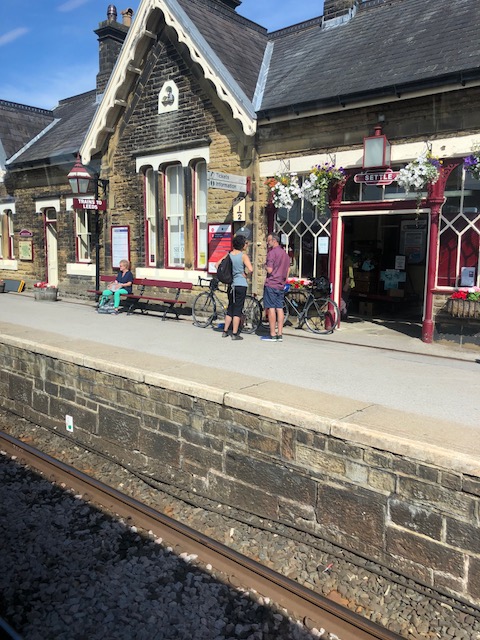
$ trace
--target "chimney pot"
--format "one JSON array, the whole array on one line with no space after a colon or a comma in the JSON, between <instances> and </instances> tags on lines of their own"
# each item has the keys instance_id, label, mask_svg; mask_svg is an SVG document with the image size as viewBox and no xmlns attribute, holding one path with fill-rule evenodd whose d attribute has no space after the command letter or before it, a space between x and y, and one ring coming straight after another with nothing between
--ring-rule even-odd
<instances>
[{"instance_id":1,"label":"chimney pot","mask_svg":"<svg viewBox=\"0 0 480 640\"><path fill-rule=\"evenodd\" d=\"M131 26L132 18L134 12L131 8L127 8L126 10L121 11L123 17L122 21L123 25L129 27Z\"/></svg>"},{"instance_id":2,"label":"chimney pot","mask_svg":"<svg viewBox=\"0 0 480 640\"><path fill-rule=\"evenodd\" d=\"M117 20L117 10L115 6L116 5L110 4L107 9L107 20L110 22L116 22Z\"/></svg>"}]
</instances>

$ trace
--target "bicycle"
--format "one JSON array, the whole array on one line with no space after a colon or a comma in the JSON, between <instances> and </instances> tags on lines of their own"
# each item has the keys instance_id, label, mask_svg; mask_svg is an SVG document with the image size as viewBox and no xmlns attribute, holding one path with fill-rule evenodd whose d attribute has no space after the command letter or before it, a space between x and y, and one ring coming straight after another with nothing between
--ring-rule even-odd
<instances>
[{"instance_id":1,"label":"bicycle","mask_svg":"<svg viewBox=\"0 0 480 640\"><path fill-rule=\"evenodd\" d=\"M290 316L297 316L297 329L303 328L304 323L310 331L317 334L326 334L333 333L338 324L340 313L338 306L330 297L330 284L324 276L311 281L311 285L305 286L301 289L296 289L287 284L285 288L284 305L284 327ZM262 323L264 327L268 327L268 320L262 311ZM263 298L260 302L263 310Z\"/></svg>"},{"instance_id":2,"label":"bicycle","mask_svg":"<svg viewBox=\"0 0 480 640\"><path fill-rule=\"evenodd\" d=\"M217 292L223 293L227 293L228 289L221 289L219 286L219 281L215 278L210 279L199 277L199 286L205 286L203 282L208 283L209 291L204 291L197 295L193 303L192 312L194 325L203 328L210 326L214 321L220 318L224 318L226 313L226 307L222 300L218 297ZM247 294L244 305L240 326L240 330L245 333L250 334L255 333L259 327L261 322L262 310L259 302L254 296Z\"/></svg>"}]
</instances>

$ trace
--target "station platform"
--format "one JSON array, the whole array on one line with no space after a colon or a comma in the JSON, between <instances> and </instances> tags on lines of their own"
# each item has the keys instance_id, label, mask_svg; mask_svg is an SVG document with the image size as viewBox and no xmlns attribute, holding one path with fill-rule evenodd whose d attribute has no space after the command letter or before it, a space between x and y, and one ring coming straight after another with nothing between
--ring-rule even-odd
<instances>
[{"instance_id":1,"label":"station platform","mask_svg":"<svg viewBox=\"0 0 480 640\"><path fill-rule=\"evenodd\" d=\"M426 344L420 341L420 325L353 318L332 335L317 336L304 329L285 328L283 343L262 342L259 335L245 335L243 342L222 339L220 330L195 328L187 310L181 320L162 321L159 314L97 315L93 303L71 299L54 302L39 302L26 292L0 295L0 343L42 344L61 353L73 354L125 366L125 372L139 370L157 373L187 392L201 388L212 395L235 394L237 405L249 411L255 406L259 413L295 424L305 424L312 417L320 416L328 423L331 434L346 440L407 456L420 461L480 477L480 405L478 398L480 375L480 351L454 345Z\"/></svg>"}]
</instances>

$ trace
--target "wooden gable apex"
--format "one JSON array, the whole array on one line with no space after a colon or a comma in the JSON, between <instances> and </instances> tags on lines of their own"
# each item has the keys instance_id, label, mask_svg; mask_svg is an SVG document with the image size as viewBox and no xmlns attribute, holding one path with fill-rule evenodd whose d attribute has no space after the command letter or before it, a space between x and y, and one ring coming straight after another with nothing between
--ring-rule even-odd
<instances>
[{"instance_id":1,"label":"wooden gable apex","mask_svg":"<svg viewBox=\"0 0 480 640\"><path fill-rule=\"evenodd\" d=\"M83 162L88 164L92 158L101 148L117 120L120 110L126 106L126 98L152 41L158 35L149 29L153 12L157 9L161 11L166 25L174 29L180 42L186 46L193 61L199 65L203 71L205 78L213 84L219 97L230 107L234 119L239 120L246 135L253 136L256 131L256 114L252 103L187 15L175 0L141 0L136 16L125 41L99 106L80 150Z\"/></svg>"}]
</instances>

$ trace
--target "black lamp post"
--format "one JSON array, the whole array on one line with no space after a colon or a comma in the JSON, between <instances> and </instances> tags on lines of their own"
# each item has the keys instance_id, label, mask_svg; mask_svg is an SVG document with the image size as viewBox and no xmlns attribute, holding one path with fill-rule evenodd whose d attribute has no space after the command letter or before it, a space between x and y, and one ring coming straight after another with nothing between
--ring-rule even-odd
<instances>
[{"instance_id":1,"label":"black lamp post","mask_svg":"<svg viewBox=\"0 0 480 640\"><path fill-rule=\"evenodd\" d=\"M100 179L98 175L92 175L82 163L79 154L77 156L76 162L72 169L67 176L72 190L73 194L77 196L85 196L94 192L94 200L79 197L74 199L73 207L76 209L81 208L95 211L95 289L99 292L100 284L100 234L99 211L106 211L106 199L99 200L99 188L102 187L102 195L105 199L107 195L108 180ZM95 300L98 301L98 293Z\"/></svg>"}]
</instances>

